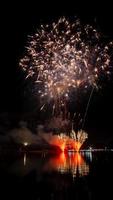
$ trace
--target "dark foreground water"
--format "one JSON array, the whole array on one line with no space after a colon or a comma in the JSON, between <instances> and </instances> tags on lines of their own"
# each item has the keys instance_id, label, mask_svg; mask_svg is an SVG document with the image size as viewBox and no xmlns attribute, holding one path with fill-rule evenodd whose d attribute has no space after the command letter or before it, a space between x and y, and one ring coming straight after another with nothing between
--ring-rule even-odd
<instances>
[{"instance_id":1,"label":"dark foreground water","mask_svg":"<svg viewBox=\"0 0 113 200\"><path fill-rule=\"evenodd\" d=\"M113 178L113 152L83 152L79 153L70 153L66 154L62 153L57 155L42 154L30 154L24 153L20 155L0 155L0 199L23 200L42 200L40 199L49 200L56 200L87 199L85 200L91 199L95 200L100 199L104 199L108 200L113 199L113 184L112 186Z\"/></svg>"}]
</instances>

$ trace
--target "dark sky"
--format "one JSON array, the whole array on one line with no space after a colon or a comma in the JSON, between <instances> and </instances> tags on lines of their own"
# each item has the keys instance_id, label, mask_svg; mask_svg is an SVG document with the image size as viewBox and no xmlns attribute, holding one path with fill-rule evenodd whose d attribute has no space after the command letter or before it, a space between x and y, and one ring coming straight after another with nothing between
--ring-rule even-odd
<instances>
[{"instance_id":1,"label":"dark sky","mask_svg":"<svg viewBox=\"0 0 113 200\"><path fill-rule=\"evenodd\" d=\"M76 1L59 1L52 1L52 3L48 1L46 3L43 1L35 1L35 4L33 1L24 3L12 3L4 5L3 12L1 17L2 21L2 28L1 28L3 35L1 39L3 43L3 53L1 65L0 82L0 88L1 92L0 97L0 112L2 113L6 112L19 114L18 113L25 111L25 104L27 104L26 100L23 96L25 86L24 79L22 73L18 68L19 59L22 55L24 51L24 47L27 40L27 35L33 33L41 22L47 22L57 18L64 15L70 17L77 16L85 23L89 23L96 26L105 36L107 38L111 38L113 41L113 15L112 6L109 1L103 2L99 4L99 1L90 1L90 3L86 1L80 2ZM87 119L89 122L88 127L93 126L95 130L97 126L102 130L102 126L111 133L113 130L112 124L113 102L113 80L111 80L101 91L97 93L95 91Z\"/></svg>"}]
</instances>

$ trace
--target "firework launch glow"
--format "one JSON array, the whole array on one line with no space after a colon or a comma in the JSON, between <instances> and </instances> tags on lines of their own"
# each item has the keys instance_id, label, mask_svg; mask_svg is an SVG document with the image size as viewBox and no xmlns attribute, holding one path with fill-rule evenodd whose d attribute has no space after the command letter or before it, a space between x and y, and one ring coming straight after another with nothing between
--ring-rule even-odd
<instances>
[{"instance_id":1,"label":"firework launch glow","mask_svg":"<svg viewBox=\"0 0 113 200\"><path fill-rule=\"evenodd\" d=\"M68 136L64 133L60 133L59 135L47 134L41 134L41 138L42 136L43 138L48 144L58 146L62 151L62 152L70 150L74 150L78 152L80 149L82 145L88 137L88 135L85 131L81 130L76 133L73 129Z\"/></svg>"},{"instance_id":2,"label":"firework launch glow","mask_svg":"<svg viewBox=\"0 0 113 200\"><path fill-rule=\"evenodd\" d=\"M79 151L83 143L84 143L88 136L86 132L82 130L78 131L77 133L73 130L72 130L69 137L64 134L60 134L58 138L61 143L60 147L62 150L63 151L67 150L72 149L76 151Z\"/></svg>"}]
</instances>

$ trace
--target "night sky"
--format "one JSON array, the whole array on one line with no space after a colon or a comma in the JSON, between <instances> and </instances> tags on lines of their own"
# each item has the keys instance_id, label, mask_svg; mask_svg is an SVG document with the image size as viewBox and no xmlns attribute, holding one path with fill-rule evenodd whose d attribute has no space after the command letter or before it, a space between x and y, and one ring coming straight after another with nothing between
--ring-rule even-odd
<instances>
[{"instance_id":1,"label":"night sky","mask_svg":"<svg viewBox=\"0 0 113 200\"><path fill-rule=\"evenodd\" d=\"M1 18L2 20L2 28L1 28L3 35L1 39L3 42L3 48L2 53L3 53L1 65L0 82L0 113L1 117L5 112L12 116L23 115L23 113L30 113L35 107L35 103L32 103L30 99L32 95L28 94L27 97L24 97L24 92L27 86L24 80L23 72L18 67L19 60L23 54L25 45L27 40L27 35L34 33L36 29L41 23L46 22L51 22L51 20L56 19L61 16L65 16L70 17L77 16L81 19L83 23L89 23L97 27L97 29L103 33L108 40L113 40L113 16L112 5L110 5L108 1L104 2L100 5L95 1L90 1L90 5L88 2L82 3L81 1L79 4L74 1L61 2L56 1L52 1L52 3L46 3L42 1L40 4L32 1L23 5L23 3L18 3L10 5L5 5L3 9L4 11ZM112 140L113 136L113 127L112 123L113 107L113 75L111 80L106 82L102 90L94 93L88 113L86 124L86 129L89 130L91 138L96 140L98 138Z\"/></svg>"}]
</instances>

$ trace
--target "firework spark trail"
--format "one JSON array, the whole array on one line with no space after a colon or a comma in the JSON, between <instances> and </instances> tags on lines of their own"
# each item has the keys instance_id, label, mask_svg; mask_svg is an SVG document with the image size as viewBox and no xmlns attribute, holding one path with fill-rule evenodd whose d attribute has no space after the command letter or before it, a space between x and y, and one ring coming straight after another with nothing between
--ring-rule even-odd
<instances>
[{"instance_id":1,"label":"firework spark trail","mask_svg":"<svg viewBox=\"0 0 113 200\"><path fill-rule=\"evenodd\" d=\"M88 101L85 112L82 124L82 128L83 130L86 119L87 114L89 107L92 96L95 88L93 86L88 100Z\"/></svg>"},{"instance_id":2,"label":"firework spark trail","mask_svg":"<svg viewBox=\"0 0 113 200\"><path fill-rule=\"evenodd\" d=\"M43 104L40 109L41 112L44 108L46 106L44 105L46 104Z\"/></svg>"}]
</instances>

